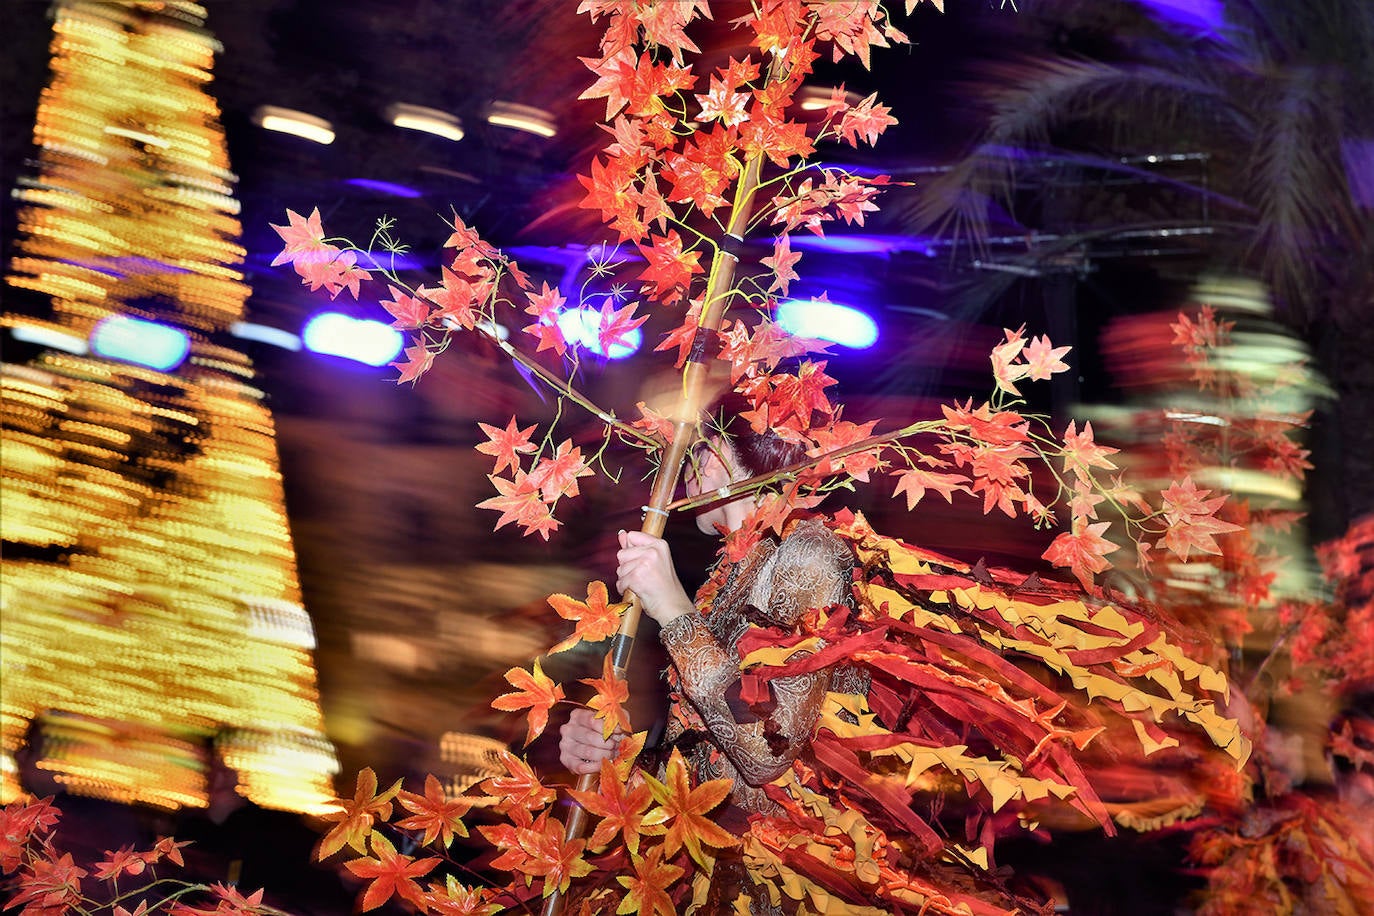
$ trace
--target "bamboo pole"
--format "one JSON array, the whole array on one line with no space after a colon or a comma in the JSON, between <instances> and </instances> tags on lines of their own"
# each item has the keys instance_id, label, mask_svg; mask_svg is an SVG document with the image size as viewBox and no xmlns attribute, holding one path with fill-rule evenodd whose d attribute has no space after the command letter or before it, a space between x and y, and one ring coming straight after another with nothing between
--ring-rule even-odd
<instances>
[{"instance_id":1,"label":"bamboo pole","mask_svg":"<svg viewBox=\"0 0 1374 916\"><path fill-rule=\"evenodd\" d=\"M741 243L755 192L759 185L762 157L757 155L747 161L738 180L725 240L717 249L712 261L700 320L684 370L682 386L675 415L673 439L663 456L656 474L640 531L658 537L662 535L687 451L694 441L706 390L709 362L714 355L709 346L719 328L733 290L738 255L736 246ZM641 613L639 600L632 592L623 596L629 603L610 649L612 665L617 678L624 679L627 675ZM575 803L565 828L565 842L577 839L586 832L588 817L586 810ZM560 916L564 906L563 892L555 888L545 901L541 916ZM577 784L578 791L592 791L597 787L597 774L582 774Z\"/></svg>"}]
</instances>

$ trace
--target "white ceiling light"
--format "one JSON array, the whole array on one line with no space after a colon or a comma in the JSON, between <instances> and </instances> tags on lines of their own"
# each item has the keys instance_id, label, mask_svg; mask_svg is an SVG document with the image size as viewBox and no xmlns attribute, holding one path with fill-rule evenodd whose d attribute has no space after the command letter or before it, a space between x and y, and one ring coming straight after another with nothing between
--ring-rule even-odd
<instances>
[{"instance_id":1,"label":"white ceiling light","mask_svg":"<svg viewBox=\"0 0 1374 916\"><path fill-rule=\"evenodd\" d=\"M325 145L331 144L336 137L330 122L318 117L294 110L264 105L257 108L253 117L254 122L264 129L293 135Z\"/></svg>"},{"instance_id":2,"label":"white ceiling light","mask_svg":"<svg viewBox=\"0 0 1374 916\"><path fill-rule=\"evenodd\" d=\"M538 108L495 100L488 108L487 119L488 123L534 134L546 138L551 138L557 134L557 128L550 113Z\"/></svg>"},{"instance_id":3,"label":"white ceiling light","mask_svg":"<svg viewBox=\"0 0 1374 916\"><path fill-rule=\"evenodd\" d=\"M456 142L463 139L464 133L460 119L443 111L421 106L402 103L395 103L387 107L386 114L393 125L399 128L419 131L435 135Z\"/></svg>"}]
</instances>

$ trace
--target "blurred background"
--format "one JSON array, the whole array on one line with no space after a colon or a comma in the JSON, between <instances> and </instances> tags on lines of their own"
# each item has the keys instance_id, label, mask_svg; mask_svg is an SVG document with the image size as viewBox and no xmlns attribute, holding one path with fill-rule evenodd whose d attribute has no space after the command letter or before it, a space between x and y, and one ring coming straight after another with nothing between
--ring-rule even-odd
<instances>
[{"instance_id":1,"label":"blurred background","mask_svg":"<svg viewBox=\"0 0 1374 916\"><path fill-rule=\"evenodd\" d=\"M522 0L238 0L203 4L6 0L0 35L4 395L3 765L7 795L18 791L19 750L36 716L67 775L107 798L171 811L208 804L211 760L229 761L249 799L268 809L314 812L363 765L391 777L435 772L460 783L477 778L524 727L487 709L509 666L525 665L566 632L544 597L613 577L614 532L637 524L648 483L630 455L619 486L589 482L549 542L493 527L479 423L549 422L557 408L491 347L455 345L415 387L393 384L391 338L365 322L390 320L378 303L308 292L287 266L273 267L287 210L320 210L329 233L365 242L382 215L409 247L403 268L436 278L453 213L550 285L578 279L605 233L576 181L603 142L601 100L578 101L600 33L572 4ZM814 87L878 95L900 121L873 148L821 147L819 159L899 180L867 222L802 240L798 301L824 293L860 315L822 321L848 333L829 360L848 419L891 428L991 388L987 354L1008 326L1071 346L1074 371L1027 390L1034 410L1089 419L1142 476L1168 479L1164 433L1141 418L1179 410L1205 426L1251 409L1258 387L1311 468L1277 474L1271 453L1230 461L1223 484L1274 511L1307 512L1267 548L1290 562L1250 613L1255 632L1237 655L1267 656L1282 599L1326 595L1311 551L1373 508L1374 324L1374 24L1359 0L1116 0L1078 3L951 0L898 19L912 44L874 52L871 69L818 62ZM1054 533L931 499L908 515L881 482L842 501L870 513L878 529L961 558L1032 569ZM655 314L637 352L585 355L582 383L594 400L624 416L663 385L664 361L651 349L678 320ZM1178 311L1208 303L1237 325L1226 368L1254 384L1201 393L1167 331ZM119 341L152 330L104 322L118 316L177 328L165 365L134 362ZM697 38L712 66L746 50L721 11ZM715 548L685 520L669 526L683 569L704 569ZM659 658L641 650L639 705L652 711ZM545 664L555 678L591 675L592 653ZM746 263L772 251L768 239L745 250ZM310 323L331 311L336 331ZM182 138L169 148L156 123Z\"/></svg>"}]
</instances>

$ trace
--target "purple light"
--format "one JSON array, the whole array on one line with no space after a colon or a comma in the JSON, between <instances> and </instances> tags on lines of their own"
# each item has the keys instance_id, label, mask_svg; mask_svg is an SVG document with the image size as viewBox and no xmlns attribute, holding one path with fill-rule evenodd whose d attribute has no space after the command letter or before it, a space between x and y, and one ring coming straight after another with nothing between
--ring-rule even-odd
<instances>
[{"instance_id":1,"label":"purple light","mask_svg":"<svg viewBox=\"0 0 1374 916\"><path fill-rule=\"evenodd\" d=\"M1226 25L1222 0L1136 0L1150 11L1160 21L1204 33L1219 34Z\"/></svg>"},{"instance_id":2,"label":"purple light","mask_svg":"<svg viewBox=\"0 0 1374 916\"><path fill-rule=\"evenodd\" d=\"M423 196L423 192L407 186L384 181L362 178L345 179L345 184L392 196L410 199L418 198Z\"/></svg>"}]
</instances>

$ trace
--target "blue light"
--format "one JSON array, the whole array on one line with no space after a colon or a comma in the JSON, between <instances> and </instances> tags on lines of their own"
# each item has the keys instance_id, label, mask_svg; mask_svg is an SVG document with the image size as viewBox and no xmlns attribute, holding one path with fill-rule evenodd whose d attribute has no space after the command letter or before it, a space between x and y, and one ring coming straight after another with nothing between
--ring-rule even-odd
<instances>
[{"instance_id":1,"label":"blue light","mask_svg":"<svg viewBox=\"0 0 1374 916\"><path fill-rule=\"evenodd\" d=\"M876 322L867 314L845 305L821 300L789 300L778 305L776 320L784 329L797 336L827 340L852 349L865 349L877 342L879 332Z\"/></svg>"},{"instance_id":2,"label":"blue light","mask_svg":"<svg viewBox=\"0 0 1374 916\"><path fill-rule=\"evenodd\" d=\"M571 344L579 344L591 352L612 359L623 359L637 352L642 344L643 335L641 329L637 328L622 336L619 341L613 344L608 352L603 352L599 338L600 314L597 310L584 307L575 309L566 309L560 313L557 320L564 337Z\"/></svg>"},{"instance_id":3,"label":"blue light","mask_svg":"<svg viewBox=\"0 0 1374 916\"><path fill-rule=\"evenodd\" d=\"M377 367L384 366L397 358L404 346L404 337L400 332L378 321L358 319L337 312L324 312L313 317L303 329L302 340L306 348L320 354L337 356Z\"/></svg>"},{"instance_id":4,"label":"blue light","mask_svg":"<svg viewBox=\"0 0 1374 916\"><path fill-rule=\"evenodd\" d=\"M182 330L150 321L116 315L103 319L93 328L90 338L90 348L95 354L108 359L138 364L162 371L169 371L180 365L189 353L190 339Z\"/></svg>"}]
</instances>

